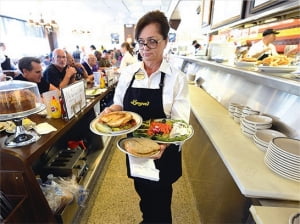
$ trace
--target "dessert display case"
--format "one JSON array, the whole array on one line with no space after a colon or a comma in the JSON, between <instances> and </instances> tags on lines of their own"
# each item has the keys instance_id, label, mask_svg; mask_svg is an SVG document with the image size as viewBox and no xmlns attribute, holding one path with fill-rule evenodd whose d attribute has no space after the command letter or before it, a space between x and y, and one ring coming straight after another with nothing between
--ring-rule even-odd
<instances>
[{"instance_id":1,"label":"dessert display case","mask_svg":"<svg viewBox=\"0 0 300 224\"><path fill-rule=\"evenodd\" d=\"M94 198L92 196L96 190L95 186L104 173L102 171L107 162L113 148L115 139L114 137L108 137L104 139L99 136L92 133L89 128L89 124L95 117L95 107L98 108L101 101L105 101L108 94L113 91L114 86L105 92L88 100L87 105L78 115L69 120L61 119L47 119L39 113L30 114L27 118L38 124L46 121L58 130L40 136L39 141L24 146L11 148L5 145L7 134L3 132L0 133L0 188L11 202L13 210L4 219L1 223L72 223L76 222L83 217L86 207L79 205L76 200L62 209L56 212L52 211L36 177L39 176L44 180L50 172L58 176L64 176L72 173L78 177L78 184L91 193L86 202L93 203ZM79 141L81 140L85 143L86 149L79 150L74 148L71 154L68 148L68 141ZM62 161L64 164L57 164ZM56 159L56 155L61 157ZM66 162L61 160L66 158ZM22 119L22 115L18 118ZM51 170L47 169L51 166ZM50 164L47 162L54 162Z\"/></svg>"},{"instance_id":2,"label":"dessert display case","mask_svg":"<svg viewBox=\"0 0 300 224\"><path fill-rule=\"evenodd\" d=\"M9 147L15 147L27 145L36 141L39 139L39 135L33 131L28 131L23 127L22 122L22 118L23 118L41 111L41 110L45 109L45 105L42 102L37 85L36 83L23 81L13 80L9 80L0 82L0 121L13 120L16 125L16 128L14 134L8 137L5 142L5 145Z\"/></svg>"}]
</instances>

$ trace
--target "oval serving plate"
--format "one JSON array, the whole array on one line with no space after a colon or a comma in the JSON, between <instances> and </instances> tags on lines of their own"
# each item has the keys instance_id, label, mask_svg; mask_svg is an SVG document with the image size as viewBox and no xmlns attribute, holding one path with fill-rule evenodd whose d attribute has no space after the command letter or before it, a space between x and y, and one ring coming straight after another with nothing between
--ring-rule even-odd
<instances>
[{"instance_id":1,"label":"oval serving plate","mask_svg":"<svg viewBox=\"0 0 300 224\"><path fill-rule=\"evenodd\" d=\"M119 131L103 132L99 131L96 127L96 123L98 122L99 118L99 116L95 118L95 119L91 121L90 126L90 130L94 133L98 135L107 136L117 136L130 133L137 129L141 126L142 122L142 117L138 114L133 112L127 111L125 111L131 113L136 123L137 124L129 129Z\"/></svg>"},{"instance_id":2,"label":"oval serving plate","mask_svg":"<svg viewBox=\"0 0 300 224\"><path fill-rule=\"evenodd\" d=\"M167 119L165 118L163 119L156 119L145 121L143 123L140 127L133 132L133 136L136 137L146 137L151 139L159 143L174 144L179 144L189 139L193 136L194 132L193 127L184 121L182 120ZM172 128L169 134L166 135L159 133L159 130L157 130L158 133L153 135L149 135L148 132L149 128L153 128L149 124L153 122L159 122L163 123L168 122L172 124Z\"/></svg>"}]
</instances>

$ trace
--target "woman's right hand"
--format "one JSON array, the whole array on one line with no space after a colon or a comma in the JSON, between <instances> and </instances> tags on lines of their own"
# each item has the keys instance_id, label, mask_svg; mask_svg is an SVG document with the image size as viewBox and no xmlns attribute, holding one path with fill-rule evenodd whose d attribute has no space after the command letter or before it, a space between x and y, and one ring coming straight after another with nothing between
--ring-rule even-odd
<instances>
[{"instance_id":1,"label":"woman's right hand","mask_svg":"<svg viewBox=\"0 0 300 224\"><path fill-rule=\"evenodd\" d=\"M105 109L99 114L102 115L112 112L116 111L120 111L124 109L119 105L116 105L114 104L110 106L105 108Z\"/></svg>"},{"instance_id":2,"label":"woman's right hand","mask_svg":"<svg viewBox=\"0 0 300 224\"><path fill-rule=\"evenodd\" d=\"M109 107L107 107L99 114L103 114L101 115L106 114L114 111Z\"/></svg>"}]
</instances>

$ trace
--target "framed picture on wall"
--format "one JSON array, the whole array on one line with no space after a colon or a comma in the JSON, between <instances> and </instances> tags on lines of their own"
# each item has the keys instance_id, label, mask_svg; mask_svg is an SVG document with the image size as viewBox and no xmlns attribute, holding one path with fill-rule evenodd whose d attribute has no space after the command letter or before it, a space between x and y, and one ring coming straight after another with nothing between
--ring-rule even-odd
<instances>
[{"instance_id":1,"label":"framed picture on wall","mask_svg":"<svg viewBox=\"0 0 300 224\"><path fill-rule=\"evenodd\" d=\"M286 2L286 0L274 0L276 1L272 0L251 0L250 3L250 13L252 13L252 14L266 9L275 5L276 5L280 3Z\"/></svg>"},{"instance_id":2,"label":"framed picture on wall","mask_svg":"<svg viewBox=\"0 0 300 224\"><path fill-rule=\"evenodd\" d=\"M234 4L229 5L228 1L224 0L213 0L211 8L212 8L211 13L212 13L211 22L211 27L214 28L220 27L220 26L231 23L240 19L244 18L244 5L245 7L244 1L240 0L238 1L234 1ZM230 10L229 8L230 5Z\"/></svg>"},{"instance_id":3,"label":"framed picture on wall","mask_svg":"<svg viewBox=\"0 0 300 224\"><path fill-rule=\"evenodd\" d=\"M211 12L211 8L212 0L203 0L202 3L202 26L205 27L203 26L208 26L210 23Z\"/></svg>"}]
</instances>

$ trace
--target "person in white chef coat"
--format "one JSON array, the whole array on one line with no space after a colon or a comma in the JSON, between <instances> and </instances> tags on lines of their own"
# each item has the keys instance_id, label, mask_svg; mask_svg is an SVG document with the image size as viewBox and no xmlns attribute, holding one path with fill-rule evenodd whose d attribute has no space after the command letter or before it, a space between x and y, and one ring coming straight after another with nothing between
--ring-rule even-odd
<instances>
[{"instance_id":1,"label":"person in white chef coat","mask_svg":"<svg viewBox=\"0 0 300 224\"><path fill-rule=\"evenodd\" d=\"M248 57L258 58L256 59L261 60L269 56L276 56L279 54L278 53L274 44L272 44L276 39L276 34L279 34L279 32L278 32L273 29L267 29L263 32L262 36L263 36L262 40L259 41L253 44L250 48L248 52Z\"/></svg>"}]
</instances>

